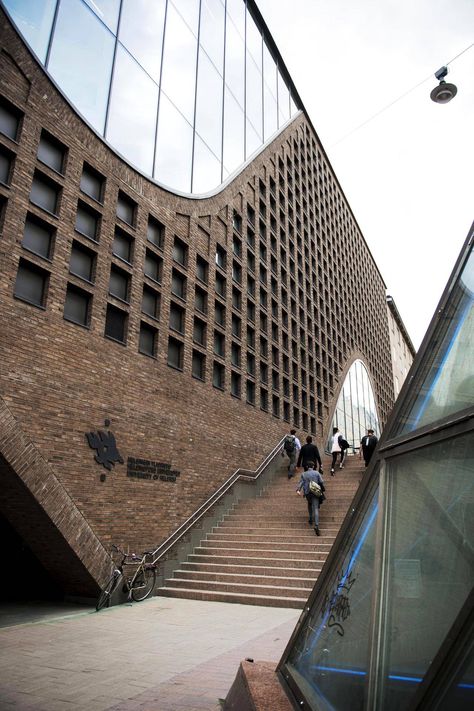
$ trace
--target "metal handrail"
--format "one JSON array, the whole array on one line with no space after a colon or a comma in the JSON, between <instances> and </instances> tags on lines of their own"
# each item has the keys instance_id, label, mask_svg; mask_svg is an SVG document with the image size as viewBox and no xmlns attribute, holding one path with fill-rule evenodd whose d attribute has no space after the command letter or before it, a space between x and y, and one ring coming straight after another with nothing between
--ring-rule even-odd
<instances>
[{"instance_id":1,"label":"metal handrail","mask_svg":"<svg viewBox=\"0 0 474 711\"><path fill-rule=\"evenodd\" d=\"M281 453L283 444L284 436L270 453L263 461L255 471L251 472L248 470L239 468L178 528L153 551L152 560L155 565L176 543L181 538L191 529L194 524L198 521L231 489L235 482L240 480L249 481L256 481L260 476L268 465L275 457Z\"/></svg>"}]
</instances>

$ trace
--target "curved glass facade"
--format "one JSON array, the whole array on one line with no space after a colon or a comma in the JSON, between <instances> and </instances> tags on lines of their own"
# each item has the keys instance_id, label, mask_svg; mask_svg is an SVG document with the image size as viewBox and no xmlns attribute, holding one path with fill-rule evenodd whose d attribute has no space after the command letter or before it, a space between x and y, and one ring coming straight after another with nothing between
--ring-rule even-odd
<instances>
[{"instance_id":1,"label":"curved glass facade","mask_svg":"<svg viewBox=\"0 0 474 711\"><path fill-rule=\"evenodd\" d=\"M53 0L1 0L25 40L62 91L88 123L117 151L139 170L170 188L185 193L201 194L214 190L292 118L299 110L265 38L253 18L244 0Z\"/></svg>"},{"instance_id":2,"label":"curved glass facade","mask_svg":"<svg viewBox=\"0 0 474 711\"><path fill-rule=\"evenodd\" d=\"M331 437L332 427L337 426L343 434L353 449L358 448L361 440L368 428L374 429L376 436L380 436L380 429L374 394L372 388L367 370L361 360L356 360L349 369L341 391L338 400L332 424L329 433L329 438ZM328 439L328 448L330 448Z\"/></svg>"}]
</instances>

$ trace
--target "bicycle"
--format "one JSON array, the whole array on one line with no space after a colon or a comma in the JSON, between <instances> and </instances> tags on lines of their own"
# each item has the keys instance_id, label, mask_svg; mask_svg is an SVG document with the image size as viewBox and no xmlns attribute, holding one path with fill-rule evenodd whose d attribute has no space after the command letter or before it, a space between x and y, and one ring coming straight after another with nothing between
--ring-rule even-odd
<instances>
[{"instance_id":1,"label":"bicycle","mask_svg":"<svg viewBox=\"0 0 474 711\"><path fill-rule=\"evenodd\" d=\"M113 572L112 576L102 590L96 605L96 611L99 611L105 607L109 606L113 594L117 589L123 580L122 592L128 592L128 600L132 599L137 602L142 601L150 596L155 586L156 580L156 565L153 563L146 563L147 556L151 555L153 551L147 551L142 554L141 558L133 553L131 554L126 553L113 544L112 550L122 555L122 559ZM136 565L137 567L133 575L127 576L124 571L124 566L131 566Z\"/></svg>"}]
</instances>

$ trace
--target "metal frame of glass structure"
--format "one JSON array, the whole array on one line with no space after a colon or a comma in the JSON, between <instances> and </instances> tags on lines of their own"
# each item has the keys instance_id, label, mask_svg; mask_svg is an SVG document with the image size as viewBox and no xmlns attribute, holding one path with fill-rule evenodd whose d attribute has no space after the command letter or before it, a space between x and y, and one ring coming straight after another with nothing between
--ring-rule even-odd
<instances>
[{"instance_id":1,"label":"metal frame of glass structure","mask_svg":"<svg viewBox=\"0 0 474 711\"><path fill-rule=\"evenodd\" d=\"M300 706L312 709L383 709L471 709L474 703L474 466L473 443L474 421L474 281L473 224L460 256L372 460L330 554L278 666L280 677Z\"/></svg>"},{"instance_id":2,"label":"metal frame of glass structure","mask_svg":"<svg viewBox=\"0 0 474 711\"><path fill-rule=\"evenodd\" d=\"M293 118L302 110L302 103L270 34L253 0L86 0L1 0L2 5L54 83L89 125L136 169L177 193L204 195L219 188Z\"/></svg>"}]
</instances>

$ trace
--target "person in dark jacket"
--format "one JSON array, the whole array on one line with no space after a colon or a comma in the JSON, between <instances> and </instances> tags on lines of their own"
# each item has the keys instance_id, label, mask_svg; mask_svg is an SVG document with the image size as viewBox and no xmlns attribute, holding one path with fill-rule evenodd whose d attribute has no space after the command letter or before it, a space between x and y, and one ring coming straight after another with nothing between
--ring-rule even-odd
<instances>
[{"instance_id":1,"label":"person in dark jacket","mask_svg":"<svg viewBox=\"0 0 474 711\"><path fill-rule=\"evenodd\" d=\"M315 463L310 461L308 463L308 469L302 473L299 485L296 490L297 495L301 495L301 489L307 501L309 517L308 524L314 524L314 528L316 536L320 536L319 521L319 508L324 497L324 495L318 496L312 493L310 489L310 482L313 481L317 483L321 489L321 493L325 491L324 482L321 474L314 469Z\"/></svg>"},{"instance_id":2,"label":"person in dark jacket","mask_svg":"<svg viewBox=\"0 0 474 711\"><path fill-rule=\"evenodd\" d=\"M311 462L318 465L319 470L321 473L323 469L322 462L318 448L313 442L312 437L308 436L306 439L306 444L301 447L299 454L297 464L297 468L302 466L305 471L308 469L308 463Z\"/></svg>"},{"instance_id":3,"label":"person in dark jacket","mask_svg":"<svg viewBox=\"0 0 474 711\"><path fill-rule=\"evenodd\" d=\"M359 459L363 456L366 468L369 464L370 460L377 445L379 439L375 436L373 428L367 430L367 435L362 438L361 443L361 448L359 451Z\"/></svg>"}]
</instances>

